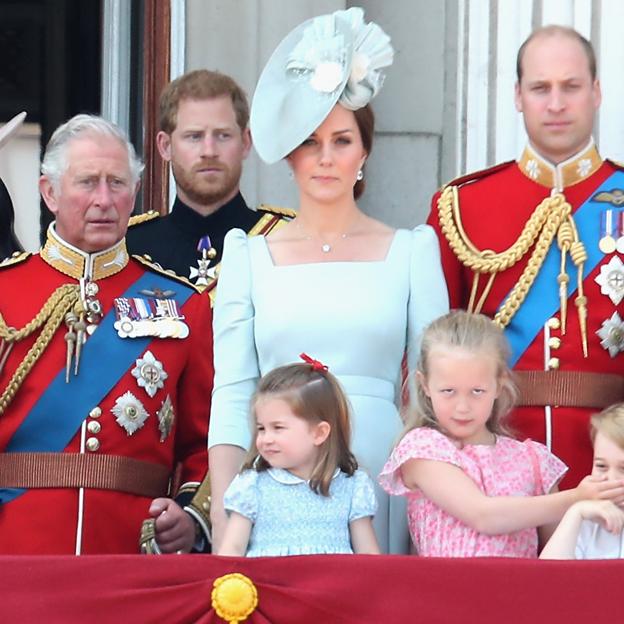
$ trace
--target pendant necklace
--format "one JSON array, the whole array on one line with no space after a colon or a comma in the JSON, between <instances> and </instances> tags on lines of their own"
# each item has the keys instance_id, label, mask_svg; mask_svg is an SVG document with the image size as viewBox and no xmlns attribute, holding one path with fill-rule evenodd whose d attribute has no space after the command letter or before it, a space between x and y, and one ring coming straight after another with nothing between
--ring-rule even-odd
<instances>
[{"instance_id":1,"label":"pendant necklace","mask_svg":"<svg viewBox=\"0 0 624 624\"><path fill-rule=\"evenodd\" d=\"M306 233L299 223L296 223L297 228L302 231L304 240L308 240L311 241L315 238L321 242L321 251L326 254L331 252L334 246L338 241L342 240L347 239L352 232L344 232L336 236L332 242L323 242L318 235L314 236L311 234ZM352 227L348 229L352 230Z\"/></svg>"}]
</instances>

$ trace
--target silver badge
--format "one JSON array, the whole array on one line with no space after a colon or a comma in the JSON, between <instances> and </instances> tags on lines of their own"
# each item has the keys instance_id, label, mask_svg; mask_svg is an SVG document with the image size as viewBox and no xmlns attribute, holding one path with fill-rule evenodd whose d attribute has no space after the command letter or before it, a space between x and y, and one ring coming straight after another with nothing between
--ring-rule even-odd
<instances>
[{"instance_id":1,"label":"silver badge","mask_svg":"<svg viewBox=\"0 0 624 624\"><path fill-rule=\"evenodd\" d=\"M149 350L145 352L142 358L137 359L135 368L132 369L131 373L137 380L138 386L144 388L150 397L154 397L158 389L163 387L164 383L168 376L163 367L162 363L156 359Z\"/></svg>"},{"instance_id":2,"label":"silver badge","mask_svg":"<svg viewBox=\"0 0 624 624\"><path fill-rule=\"evenodd\" d=\"M116 400L115 405L111 408L111 412L115 415L118 424L126 430L128 435L132 435L143 426L145 421L149 415L142 404L132 393L128 391Z\"/></svg>"},{"instance_id":3,"label":"silver badge","mask_svg":"<svg viewBox=\"0 0 624 624\"><path fill-rule=\"evenodd\" d=\"M168 394L160 409L158 410L157 415L159 423L160 439L160 443L164 442L169 435L172 429L175 417L171 400Z\"/></svg>"},{"instance_id":4,"label":"silver badge","mask_svg":"<svg viewBox=\"0 0 624 624\"><path fill-rule=\"evenodd\" d=\"M608 296L615 305L618 305L624 297L624 265L618 256L613 256L607 264L600 267L600 274L594 279L601 287L601 293Z\"/></svg>"},{"instance_id":5,"label":"silver badge","mask_svg":"<svg viewBox=\"0 0 624 624\"><path fill-rule=\"evenodd\" d=\"M596 333L601 339L601 346L608 351L612 358L624 350L624 324L618 313L614 312L610 319L605 320L602 324L600 329Z\"/></svg>"}]
</instances>

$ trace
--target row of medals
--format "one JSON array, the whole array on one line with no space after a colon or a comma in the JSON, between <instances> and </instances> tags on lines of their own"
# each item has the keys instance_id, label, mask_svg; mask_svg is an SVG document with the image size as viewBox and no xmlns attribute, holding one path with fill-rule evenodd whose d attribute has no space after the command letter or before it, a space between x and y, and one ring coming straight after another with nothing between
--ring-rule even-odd
<instances>
[{"instance_id":1,"label":"row of medals","mask_svg":"<svg viewBox=\"0 0 624 624\"><path fill-rule=\"evenodd\" d=\"M618 254L624 254L624 209L603 209L601 216L601 228L598 246L600 251L605 255L616 254L608 262L600 267L600 273L596 278L596 282L600 285L602 294L608 296L617 307L624 297L624 264ZM608 351L611 357L615 357L619 353L624 351L624 323L617 310L616 310L611 317L605 320L597 333L601 341L601 346Z\"/></svg>"}]
</instances>

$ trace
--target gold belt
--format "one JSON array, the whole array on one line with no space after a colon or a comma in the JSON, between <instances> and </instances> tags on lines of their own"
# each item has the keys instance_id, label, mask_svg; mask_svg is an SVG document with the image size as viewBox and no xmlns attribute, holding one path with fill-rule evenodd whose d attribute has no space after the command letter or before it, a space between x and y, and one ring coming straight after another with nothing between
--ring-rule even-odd
<instances>
[{"instance_id":1,"label":"gold belt","mask_svg":"<svg viewBox=\"0 0 624 624\"><path fill-rule=\"evenodd\" d=\"M618 402L624 401L624 377L614 374L574 371L514 371L514 375L519 388L520 396L517 406L558 406L592 408L601 409Z\"/></svg>"},{"instance_id":2,"label":"gold belt","mask_svg":"<svg viewBox=\"0 0 624 624\"><path fill-rule=\"evenodd\" d=\"M91 455L71 453L56 453L19 452L15 453L0 453L0 488L87 488L111 490L152 498L166 495L168 491L170 472L165 466L158 464L115 455Z\"/></svg>"}]
</instances>

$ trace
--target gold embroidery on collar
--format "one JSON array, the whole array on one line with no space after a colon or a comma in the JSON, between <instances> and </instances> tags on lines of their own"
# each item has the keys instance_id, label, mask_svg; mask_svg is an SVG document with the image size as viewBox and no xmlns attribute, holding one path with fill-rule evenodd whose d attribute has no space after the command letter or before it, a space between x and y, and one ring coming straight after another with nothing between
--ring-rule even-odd
<instances>
[{"instance_id":1,"label":"gold embroidery on collar","mask_svg":"<svg viewBox=\"0 0 624 624\"><path fill-rule=\"evenodd\" d=\"M518 163L519 167L523 174L544 187L562 189L582 181L592 175L602 164L602 160L592 139L587 147L572 157L561 163L554 165L538 154L531 145L527 145Z\"/></svg>"},{"instance_id":2,"label":"gold embroidery on collar","mask_svg":"<svg viewBox=\"0 0 624 624\"><path fill-rule=\"evenodd\" d=\"M124 238L112 247L102 251L88 254L62 240L55 231L52 224L48 230L46 243L41 251L41 256L44 261L60 272L76 279L87 277L95 281L109 277L121 271L127 264L129 259Z\"/></svg>"}]
</instances>

